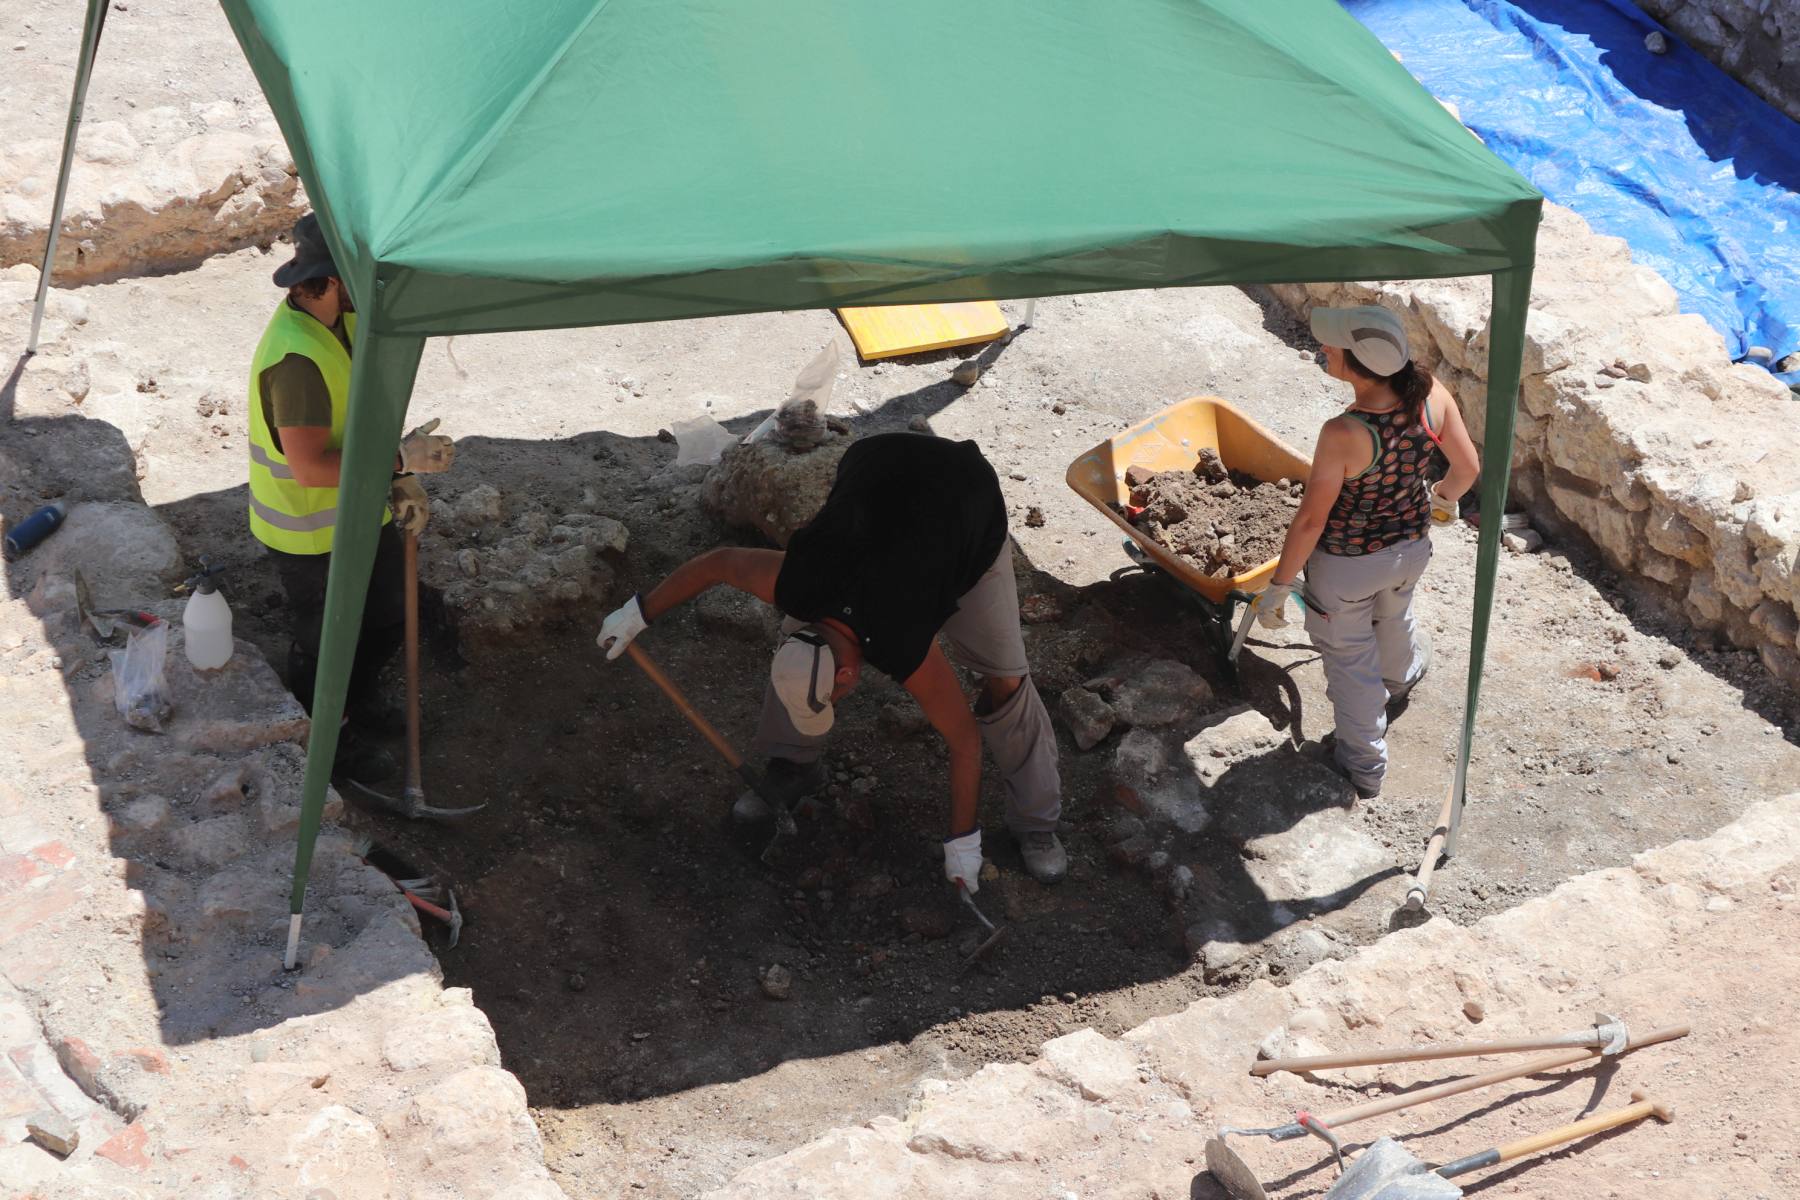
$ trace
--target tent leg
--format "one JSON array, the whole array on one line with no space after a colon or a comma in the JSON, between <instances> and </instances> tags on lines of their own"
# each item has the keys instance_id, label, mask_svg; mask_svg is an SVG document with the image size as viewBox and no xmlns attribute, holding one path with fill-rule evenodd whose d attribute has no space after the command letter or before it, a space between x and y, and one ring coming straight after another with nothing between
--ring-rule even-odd
<instances>
[{"instance_id":1,"label":"tent leg","mask_svg":"<svg viewBox=\"0 0 1800 1200\"><path fill-rule=\"evenodd\" d=\"M328 577L325 610L302 793L302 803L290 900L288 967L295 961L313 850L320 827L338 742L346 695L395 454L424 341L420 338L364 334L359 330L354 353L340 477L339 503ZM372 277L350 282L352 295L372 325L378 317L376 287Z\"/></svg>"},{"instance_id":2,"label":"tent leg","mask_svg":"<svg viewBox=\"0 0 1800 1200\"><path fill-rule=\"evenodd\" d=\"M1035 317L1038 301L1038 297L1032 297L1027 300L1024 314L1014 332L1030 328L1034 325Z\"/></svg>"},{"instance_id":3,"label":"tent leg","mask_svg":"<svg viewBox=\"0 0 1800 1200\"><path fill-rule=\"evenodd\" d=\"M283 966L285 971L292 971L297 969L297 961L299 941L304 916L300 913L291 913L287 943Z\"/></svg>"},{"instance_id":4,"label":"tent leg","mask_svg":"<svg viewBox=\"0 0 1800 1200\"><path fill-rule=\"evenodd\" d=\"M1486 418L1484 427L1481 513L1466 699L1453 781L1438 828L1434 831L1406 902L1407 908L1417 911L1425 907L1432 875L1440 856L1446 859L1455 854L1467 792L1467 777L1493 604L1505 504L1508 491L1525 328L1532 278L1532 264L1494 274Z\"/></svg>"},{"instance_id":5,"label":"tent leg","mask_svg":"<svg viewBox=\"0 0 1800 1200\"><path fill-rule=\"evenodd\" d=\"M60 229L78 130L109 0L90 0L84 25L83 39L65 132L65 137L50 221L47 231L45 254L38 282L26 354L31 356L36 351Z\"/></svg>"}]
</instances>

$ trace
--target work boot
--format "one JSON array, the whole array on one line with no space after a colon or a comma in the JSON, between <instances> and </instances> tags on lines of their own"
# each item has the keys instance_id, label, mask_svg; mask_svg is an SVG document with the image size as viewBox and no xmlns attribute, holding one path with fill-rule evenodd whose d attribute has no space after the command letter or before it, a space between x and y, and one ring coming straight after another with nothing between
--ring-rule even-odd
<instances>
[{"instance_id":1,"label":"work boot","mask_svg":"<svg viewBox=\"0 0 1800 1200\"><path fill-rule=\"evenodd\" d=\"M799 801L823 790L828 782L828 775L822 762L801 763L773 756L767 762L764 773L765 790L770 801L792 809Z\"/></svg>"},{"instance_id":2,"label":"work boot","mask_svg":"<svg viewBox=\"0 0 1800 1200\"><path fill-rule=\"evenodd\" d=\"M392 779L399 774L398 762L386 750L354 732L349 728L341 729L332 774L364 784L373 784Z\"/></svg>"},{"instance_id":3,"label":"work boot","mask_svg":"<svg viewBox=\"0 0 1800 1200\"><path fill-rule=\"evenodd\" d=\"M1323 763L1351 785L1358 799L1365 800L1379 799L1382 790L1378 784L1372 787L1356 781L1350 774L1348 770L1336 757L1337 736L1333 730L1322 737L1318 744Z\"/></svg>"},{"instance_id":4,"label":"work boot","mask_svg":"<svg viewBox=\"0 0 1800 1200\"><path fill-rule=\"evenodd\" d=\"M1048 830L1015 833L1015 838L1028 873L1040 884L1053 884L1060 881L1067 873L1067 855L1055 833Z\"/></svg>"}]
</instances>

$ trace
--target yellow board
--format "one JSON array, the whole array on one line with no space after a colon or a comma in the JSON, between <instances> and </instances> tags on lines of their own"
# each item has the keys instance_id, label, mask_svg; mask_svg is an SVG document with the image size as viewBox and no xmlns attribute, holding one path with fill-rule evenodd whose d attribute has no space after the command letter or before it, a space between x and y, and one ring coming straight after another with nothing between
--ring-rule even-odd
<instances>
[{"instance_id":1,"label":"yellow board","mask_svg":"<svg viewBox=\"0 0 1800 1200\"><path fill-rule=\"evenodd\" d=\"M990 301L847 308L837 310L863 360L874 360L992 341L1004 336L1010 327L997 303Z\"/></svg>"},{"instance_id":2,"label":"yellow board","mask_svg":"<svg viewBox=\"0 0 1800 1200\"><path fill-rule=\"evenodd\" d=\"M1224 400L1213 397L1197 397L1181 401L1086 452L1068 467L1066 482L1131 537L1162 570L1217 604L1235 591L1249 595L1265 586L1279 561L1274 558L1250 572L1230 578L1208 577L1129 523L1111 504L1128 501L1125 473L1130 466L1142 466L1153 471L1192 468L1204 446L1215 450L1226 467L1265 481L1306 479L1310 472L1310 460Z\"/></svg>"}]
</instances>

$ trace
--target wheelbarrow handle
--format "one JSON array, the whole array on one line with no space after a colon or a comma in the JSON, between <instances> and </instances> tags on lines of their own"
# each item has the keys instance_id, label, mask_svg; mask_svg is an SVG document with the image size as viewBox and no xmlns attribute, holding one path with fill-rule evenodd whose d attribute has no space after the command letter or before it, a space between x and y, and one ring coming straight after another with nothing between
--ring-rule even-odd
<instances>
[{"instance_id":1,"label":"wheelbarrow handle","mask_svg":"<svg viewBox=\"0 0 1800 1200\"><path fill-rule=\"evenodd\" d=\"M1641 1089L1632 1092L1633 1104L1609 1113L1599 1114L1567 1125L1456 1160L1435 1169L1436 1174L1446 1179L1466 1172L1515 1160L1556 1146L1638 1121L1651 1116L1665 1123L1673 1119L1673 1110L1649 1097Z\"/></svg>"}]
</instances>

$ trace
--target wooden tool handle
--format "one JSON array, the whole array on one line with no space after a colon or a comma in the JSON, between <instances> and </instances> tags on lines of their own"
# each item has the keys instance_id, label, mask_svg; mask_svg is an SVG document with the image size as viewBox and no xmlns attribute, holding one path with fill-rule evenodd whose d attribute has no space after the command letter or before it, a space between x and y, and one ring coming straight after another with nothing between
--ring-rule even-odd
<instances>
[{"instance_id":1,"label":"wooden tool handle","mask_svg":"<svg viewBox=\"0 0 1800 1200\"><path fill-rule=\"evenodd\" d=\"M1580 1034L1560 1038L1450 1044L1379 1050L1258 1061L1251 1067L1251 1075L1260 1077L1279 1072L1299 1073L1313 1070L1441 1059L1583 1047ZM1598 1038L1589 1033L1587 1041L1597 1048Z\"/></svg>"},{"instance_id":2,"label":"wooden tool handle","mask_svg":"<svg viewBox=\"0 0 1800 1200\"><path fill-rule=\"evenodd\" d=\"M1512 1161L1560 1145L1653 1116L1664 1123L1673 1119L1673 1111L1640 1090L1632 1093L1635 1103L1627 1107L1595 1116L1457 1160L1436 1169L1435 1173L1445 1179L1468 1171Z\"/></svg>"},{"instance_id":3,"label":"wooden tool handle","mask_svg":"<svg viewBox=\"0 0 1800 1200\"><path fill-rule=\"evenodd\" d=\"M743 760L731 745L687 699L681 691L645 652L633 642L626 645L625 650L635 663L664 693L682 714L728 763L735 770L742 770Z\"/></svg>"},{"instance_id":4,"label":"wooden tool handle","mask_svg":"<svg viewBox=\"0 0 1800 1200\"><path fill-rule=\"evenodd\" d=\"M1555 1069L1598 1056L1598 1048L1574 1048L1481 1074L1361 1104L1319 1116L1321 1122L1333 1127L1407 1108L1498 1083ZM1626 1051L1687 1036L1688 1026L1682 1025L1655 1030L1629 1041Z\"/></svg>"},{"instance_id":5,"label":"wooden tool handle","mask_svg":"<svg viewBox=\"0 0 1800 1200\"><path fill-rule=\"evenodd\" d=\"M404 541L405 590L404 595L404 644L406 680L407 757L405 787L409 795L422 793L421 739L420 648L418 584L418 534L409 530Z\"/></svg>"}]
</instances>

